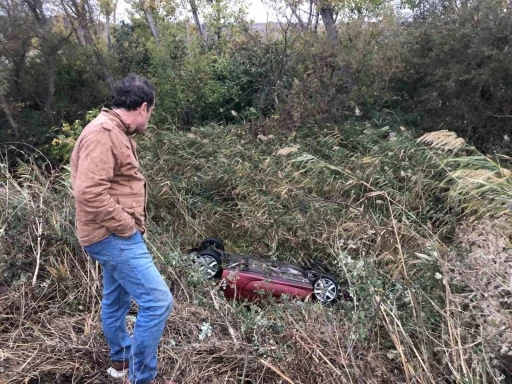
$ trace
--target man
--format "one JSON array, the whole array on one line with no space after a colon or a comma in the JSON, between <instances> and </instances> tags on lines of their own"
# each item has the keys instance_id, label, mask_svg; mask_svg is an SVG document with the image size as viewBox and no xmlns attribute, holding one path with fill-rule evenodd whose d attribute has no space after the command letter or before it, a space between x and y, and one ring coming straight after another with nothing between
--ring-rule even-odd
<instances>
[{"instance_id":1,"label":"man","mask_svg":"<svg viewBox=\"0 0 512 384\"><path fill-rule=\"evenodd\" d=\"M104 334L109 346L112 365L107 371L112 377L123 377L127 372L130 384L170 384L174 382L157 376L157 348L164 330L165 322L173 307L173 296L156 267L142 237L145 231L146 208L146 182L140 171L133 134L144 134L154 108L155 92L153 85L148 79L130 74L118 84L113 93L112 110L103 109L96 119L86 126L77 141L71 157L71 173L73 192L75 198L77 230L80 243L88 254L103 267L103 294L101 318ZM139 311L131 339L126 329L126 316L130 308L131 298L137 303Z\"/></svg>"}]
</instances>

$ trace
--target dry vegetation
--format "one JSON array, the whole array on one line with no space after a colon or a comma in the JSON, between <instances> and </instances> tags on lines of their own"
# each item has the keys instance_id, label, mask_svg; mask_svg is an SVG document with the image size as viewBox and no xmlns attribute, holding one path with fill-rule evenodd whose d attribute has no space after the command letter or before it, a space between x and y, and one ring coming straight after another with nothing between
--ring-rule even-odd
<instances>
[{"instance_id":1,"label":"dry vegetation","mask_svg":"<svg viewBox=\"0 0 512 384\"><path fill-rule=\"evenodd\" d=\"M159 351L162 371L182 383L493 383L510 381L512 337L511 310L511 198L509 158L494 162L446 133L439 134L441 149L432 136L421 139L433 147L427 148L411 138L406 129L379 128L352 122L346 126L299 130L287 135L269 131L264 135L248 134L245 126L208 126L188 133L156 131L140 142L141 157L151 190L149 247L175 293L176 304ZM88 260L75 240L68 174L65 168L45 173L33 162L6 167L15 154L6 147L1 169L0 270L4 284L0 289L0 383L109 383L104 373L109 353L101 333L99 317L101 275L97 265ZM224 237L230 250L255 253L306 264L309 258L322 259L350 283L354 301L325 309L314 303L283 302L251 307L225 301L213 284L202 280L183 252L205 236ZM493 175L480 178L474 171L484 168Z\"/></svg>"}]
</instances>

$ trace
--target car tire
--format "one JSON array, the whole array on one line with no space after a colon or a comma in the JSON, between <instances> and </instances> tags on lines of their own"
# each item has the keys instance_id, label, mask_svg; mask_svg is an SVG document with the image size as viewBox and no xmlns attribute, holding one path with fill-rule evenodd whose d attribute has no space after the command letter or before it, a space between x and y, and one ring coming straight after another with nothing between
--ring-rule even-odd
<instances>
[{"instance_id":1,"label":"car tire","mask_svg":"<svg viewBox=\"0 0 512 384\"><path fill-rule=\"evenodd\" d=\"M321 303L325 305L332 304L338 301L340 293L340 287L336 280L333 276L322 274L313 282L313 298Z\"/></svg>"},{"instance_id":2,"label":"car tire","mask_svg":"<svg viewBox=\"0 0 512 384\"><path fill-rule=\"evenodd\" d=\"M201 251L204 251L208 249L208 247L212 246L216 249L222 251L224 251L224 245L223 241L217 238L213 237L209 238L207 238L202 241L201 242L198 248L200 252Z\"/></svg>"},{"instance_id":3,"label":"car tire","mask_svg":"<svg viewBox=\"0 0 512 384\"><path fill-rule=\"evenodd\" d=\"M213 252L205 251L200 251L196 256L195 262L200 266L200 271L203 276L208 279L219 279L222 275L221 257L217 253Z\"/></svg>"}]
</instances>

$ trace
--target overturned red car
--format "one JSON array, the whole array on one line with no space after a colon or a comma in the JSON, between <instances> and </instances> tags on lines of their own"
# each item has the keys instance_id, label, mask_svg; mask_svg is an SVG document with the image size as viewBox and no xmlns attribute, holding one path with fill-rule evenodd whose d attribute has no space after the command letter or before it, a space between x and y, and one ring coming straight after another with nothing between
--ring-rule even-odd
<instances>
[{"instance_id":1,"label":"overturned red car","mask_svg":"<svg viewBox=\"0 0 512 384\"><path fill-rule=\"evenodd\" d=\"M220 284L224 292L226 298L252 301L259 300L270 295L277 299L285 295L303 300L310 298L325 304L331 304L339 300L349 300L348 286L343 282L339 282L335 276L325 272L325 266L317 261L313 262L314 267L301 267L286 263L250 256L226 253L222 240L215 238L207 238L200 243L198 247L189 251L200 268L200 272L208 279L222 279L224 283Z\"/></svg>"}]
</instances>

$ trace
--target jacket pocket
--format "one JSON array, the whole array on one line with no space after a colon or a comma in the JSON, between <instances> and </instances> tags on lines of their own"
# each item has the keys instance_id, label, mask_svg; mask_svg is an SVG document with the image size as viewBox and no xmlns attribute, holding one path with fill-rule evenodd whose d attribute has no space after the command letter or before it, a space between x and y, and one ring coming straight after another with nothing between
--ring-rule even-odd
<instances>
[{"instance_id":1,"label":"jacket pocket","mask_svg":"<svg viewBox=\"0 0 512 384\"><path fill-rule=\"evenodd\" d=\"M144 196L131 196L129 197L118 197L119 203L122 207L127 213L135 218L139 218L144 211Z\"/></svg>"}]
</instances>

